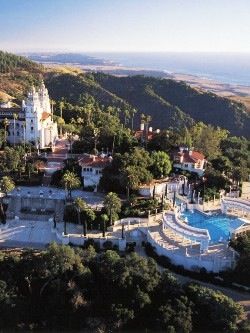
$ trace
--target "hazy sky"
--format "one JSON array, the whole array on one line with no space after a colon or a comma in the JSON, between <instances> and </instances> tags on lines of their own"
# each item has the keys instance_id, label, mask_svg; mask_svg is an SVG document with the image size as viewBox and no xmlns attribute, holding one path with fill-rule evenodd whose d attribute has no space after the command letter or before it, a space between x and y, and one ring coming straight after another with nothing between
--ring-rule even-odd
<instances>
[{"instance_id":1,"label":"hazy sky","mask_svg":"<svg viewBox=\"0 0 250 333\"><path fill-rule=\"evenodd\" d=\"M103 51L214 51L237 52L250 52L250 0L0 0L0 49L13 51L24 50Z\"/></svg>"}]
</instances>

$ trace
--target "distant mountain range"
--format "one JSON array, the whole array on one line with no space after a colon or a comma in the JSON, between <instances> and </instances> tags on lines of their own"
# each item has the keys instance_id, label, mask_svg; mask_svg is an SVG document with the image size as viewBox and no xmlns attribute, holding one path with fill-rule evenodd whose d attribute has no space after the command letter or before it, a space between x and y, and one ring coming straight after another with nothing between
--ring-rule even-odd
<instances>
[{"instance_id":1,"label":"distant mountain range","mask_svg":"<svg viewBox=\"0 0 250 333\"><path fill-rule=\"evenodd\" d=\"M115 64L114 62L90 56L84 54L74 53L38 53L40 54L34 53L25 53L27 54L23 54L29 59L43 64L49 63L79 65L100 65Z\"/></svg>"},{"instance_id":2,"label":"distant mountain range","mask_svg":"<svg viewBox=\"0 0 250 333\"><path fill-rule=\"evenodd\" d=\"M136 108L138 111L134 124L139 125L140 113L148 114L152 116L152 127L161 129L171 127L178 128L190 125L197 121L203 121L204 123L228 129L233 135L250 137L250 115L243 104L223 98L211 93L199 91L182 82L177 82L170 79L157 78L139 75L140 76L130 76L118 77L101 73L86 74L77 72L60 72L56 70L46 70L44 67L25 58L6 53L0 52L0 99L1 93L16 97L20 100L27 91L28 87L34 82L36 84L41 78L45 79L50 95L53 99L58 100L63 97L72 104L77 104L81 95L87 93L95 98L100 104L106 106L111 105L122 106L130 108Z\"/></svg>"}]
</instances>

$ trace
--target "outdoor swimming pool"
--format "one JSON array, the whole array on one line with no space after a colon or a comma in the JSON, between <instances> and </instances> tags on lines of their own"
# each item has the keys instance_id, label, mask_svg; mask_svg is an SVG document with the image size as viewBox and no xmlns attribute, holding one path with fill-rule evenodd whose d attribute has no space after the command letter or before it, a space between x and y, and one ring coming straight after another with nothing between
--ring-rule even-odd
<instances>
[{"instance_id":1,"label":"outdoor swimming pool","mask_svg":"<svg viewBox=\"0 0 250 333\"><path fill-rule=\"evenodd\" d=\"M182 213L182 217L187 218L188 224L194 227L208 229L211 239L211 243L216 243L220 241L227 241L230 237L230 235L235 229L244 224L244 222L239 219L235 217L230 217L222 214L216 215L207 216L199 212L194 210L194 212L186 211Z\"/></svg>"}]
</instances>

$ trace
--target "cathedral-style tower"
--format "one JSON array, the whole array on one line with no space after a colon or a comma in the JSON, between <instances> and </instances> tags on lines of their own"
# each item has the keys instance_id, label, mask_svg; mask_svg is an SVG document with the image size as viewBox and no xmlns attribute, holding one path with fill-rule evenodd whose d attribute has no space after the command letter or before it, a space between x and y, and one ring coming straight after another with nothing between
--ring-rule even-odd
<instances>
[{"instance_id":1,"label":"cathedral-style tower","mask_svg":"<svg viewBox=\"0 0 250 333\"><path fill-rule=\"evenodd\" d=\"M43 112L50 113L51 115L51 110L49 97L47 88L45 86L43 80L40 89L38 91L40 101L41 105L41 110L42 108Z\"/></svg>"},{"instance_id":2,"label":"cathedral-style tower","mask_svg":"<svg viewBox=\"0 0 250 333\"><path fill-rule=\"evenodd\" d=\"M53 147L58 135L57 124L53 122L48 91L42 81L40 88L37 91L33 85L26 98L22 103L21 109L13 107L3 106L1 110L0 119L7 118L9 122L8 135L8 141L12 144L22 143L24 141L33 143L39 148Z\"/></svg>"},{"instance_id":3,"label":"cathedral-style tower","mask_svg":"<svg viewBox=\"0 0 250 333\"><path fill-rule=\"evenodd\" d=\"M28 94L28 96L25 102L23 102L25 114L25 141L29 141L38 144L40 136L39 131L39 119L41 115L41 108L40 103L39 96L34 87L35 86L33 86Z\"/></svg>"},{"instance_id":4,"label":"cathedral-style tower","mask_svg":"<svg viewBox=\"0 0 250 333\"><path fill-rule=\"evenodd\" d=\"M25 112L26 124L26 140L33 142L38 145L42 148L52 146L54 142L57 137L57 124L52 121L50 103L48 92L43 82L37 92L33 86L31 90L28 94L27 100L23 104L23 108Z\"/></svg>"}]
</instances>

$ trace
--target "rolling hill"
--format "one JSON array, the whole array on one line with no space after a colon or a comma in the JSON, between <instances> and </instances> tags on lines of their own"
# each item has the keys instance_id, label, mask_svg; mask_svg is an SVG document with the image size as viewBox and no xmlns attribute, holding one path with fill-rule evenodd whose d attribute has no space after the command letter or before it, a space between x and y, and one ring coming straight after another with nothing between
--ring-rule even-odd
<instances>
[{"instance_id":1,"label":"rolling hill","mask_svg":"<svg viewBox=\"0 0 250 333\"><path fill-rule=\"evenodd\" d=\"M55 100L59 100L63 97L72 104L77 104L81 95L86 93L92 96L102 105L106 106L110 105L121 106L124 108L136 108L138 112L135 119L135 125L139 126L140 116L141 112L152 116L152 121L151 123L154 128L163 128L188 126L197 121L203 121L204 123L222 127L230 131L233 135L250 137L250 115L243 104L216 95L211 93L205 92L192 88L187 84L168 79L138 75L139 76L127 76L119 77L101 73L82 73L78 71L60 71L55 68L45 69L44 67L25 58L8 53L0 52L0 97L9 95L16 98L20 101L29 88L31 84L37 84L43 77L49 90L51 98Z\"/></svg>"},{"instance_id":2,"label":"rolling hill","mask_svg":"<svg viewBox=\"0 0 250 333\"><path fill-rule=\"evenodd\" d=\"M118 77L102 73L82 74L78 75L62 74L63 75L50 73L47 77L46 82L53 98L58 99L64 97L73 104L77 102L81 93L87 93L93 96L103 105L125 105L129 107L135 108L139 111L136 116L135 123L138 127L141 113L152 115L152 121L151 123L154 128L162 128L187 126L197 121L203 121L204 123L225 128L230 131L233 135L250 137L250 115L248 114L244 105L216 95L211 93L205 92L192 88L186 84L169 79L141 76L132 76Z\"/></svg>"},{"instance_id":3,"label":"rolling hill","mask_svg":"<svg viewBox=\"0 0 250 333\"><path fill-rule=\"evenodd\" d=\"M40 65L33 62L23 57L12 54L6 52L0 51L0 100L5 100L9 98L9 96L20 101L24 96L24 95L32 84L37 85L42 78L44 73L44 68Z\"/></svg>"}]
</instances>

